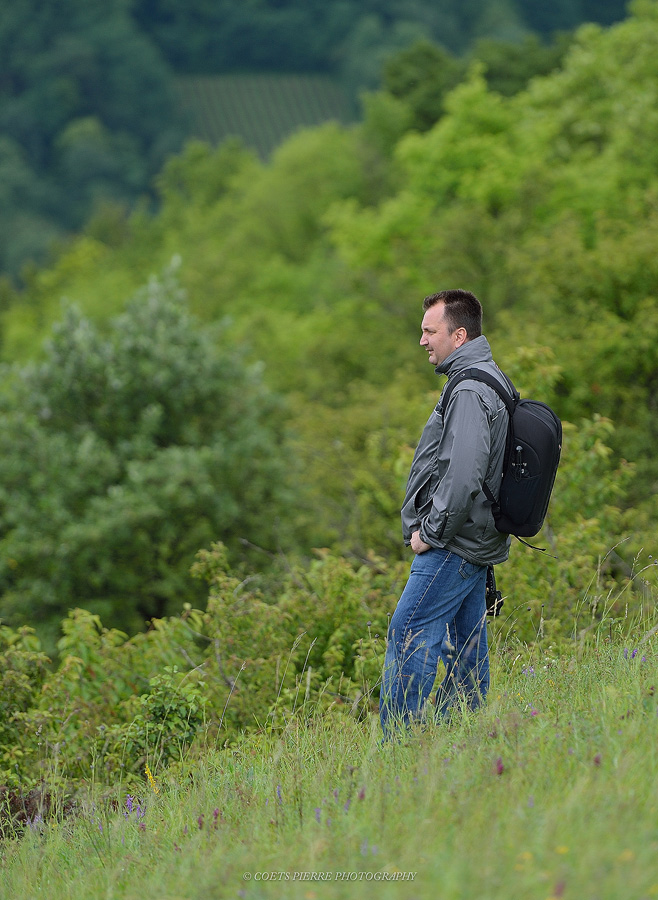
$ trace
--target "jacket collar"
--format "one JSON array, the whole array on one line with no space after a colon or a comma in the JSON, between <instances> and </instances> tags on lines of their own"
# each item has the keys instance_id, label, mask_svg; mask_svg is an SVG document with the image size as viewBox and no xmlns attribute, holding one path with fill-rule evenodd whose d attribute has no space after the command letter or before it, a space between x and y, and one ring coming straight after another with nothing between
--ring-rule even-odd
<instances>
[{"instance_id":1,"label":"jacket collar","mask_svg":"<svg viewBox=\"0 0 658 900\"><path fill-rule=\"evenodd\" d=\"M436 374L447 375L449 376L479 363L492 362L492 354L490 346L485 336L482 335L472 340L468 341L451 353L435 370Z\"/></svg>"}]
</instances>

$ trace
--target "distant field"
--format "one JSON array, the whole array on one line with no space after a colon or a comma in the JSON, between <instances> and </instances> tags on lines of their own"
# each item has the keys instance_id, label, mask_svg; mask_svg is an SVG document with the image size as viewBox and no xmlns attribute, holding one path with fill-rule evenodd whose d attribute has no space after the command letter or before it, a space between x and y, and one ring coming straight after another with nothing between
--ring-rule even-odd
<instances>
[{"instance_id":1,"label":"distant field","mask_svg":"<svg viewBox=\"0 0 658 900\"><path fill-rule=\"evenodd\" d=\"M223 76L189 76L178 79L178 90L193 136L216 145L229 136L239 136L250 147L256 150L262 158L267 158L274 148L298 128L317 125L332 119L346 123L355 120L355 111L348 95L336 81L328 77L311 75L227 75Z\"/></svg>"}]
</instances>

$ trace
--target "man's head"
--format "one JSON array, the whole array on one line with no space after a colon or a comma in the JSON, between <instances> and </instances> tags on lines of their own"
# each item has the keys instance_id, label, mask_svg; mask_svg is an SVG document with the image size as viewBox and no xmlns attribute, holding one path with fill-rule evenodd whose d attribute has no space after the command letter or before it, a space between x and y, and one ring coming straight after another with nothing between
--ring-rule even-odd
<instances>
[{"instance_id":1,"label":"man's head","mask_svg":"<svg viewBox=\"0 0 658 900\"><path fill-rule=\"evenodd\" d=\"M430 361L434 366L439 365L455 350L468 341L481 335L482 315L482 305L471 292L459 289L442 291L424 298L423 306L425 313L422 324L422 336L419 344L427 349Z\"/></svg>"}]
</instances>

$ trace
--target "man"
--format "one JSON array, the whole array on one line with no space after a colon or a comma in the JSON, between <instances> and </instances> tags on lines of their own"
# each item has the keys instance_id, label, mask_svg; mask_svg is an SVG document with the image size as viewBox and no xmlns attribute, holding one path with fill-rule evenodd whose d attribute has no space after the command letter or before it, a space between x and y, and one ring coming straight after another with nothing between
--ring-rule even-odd
<instances>
[{"instance_id":1,"label":"man","mask_svg":"<svg viewBox=\"0 0 658 900\"><path fill-rule=\"evenodd\" d=\"M440 399L424 429L413 460L401 514L404 541L415 552L409 579L389 625L380 702L381 722L386 738L397 728L426 715L425 707L437 674L438 661L442 658L446 673L437 696L437 710L444 715L460 697L474 710L488 692L489 680L485 594L487 566L503 562L508 557L510 538L495 529L490 503L481 490L485 481L496 495L500 486L509 415L496 391L482 382L467 379L456 386L444 410ZM475 367L492 373L506 386L508 381L493 361L487 339L481 334L482 306L469 290L446 290L425 298L421 342L438 374L446 374L449 380L466 368Z\"/></svg>"}]
</instances>

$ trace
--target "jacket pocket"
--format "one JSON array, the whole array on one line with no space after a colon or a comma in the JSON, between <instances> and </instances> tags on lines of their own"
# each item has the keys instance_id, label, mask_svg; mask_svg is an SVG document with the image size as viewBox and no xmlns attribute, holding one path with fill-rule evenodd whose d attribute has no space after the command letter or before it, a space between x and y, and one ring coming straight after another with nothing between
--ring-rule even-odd
<instances>
[{"instance_id":1,"label":"jacket pocket","mask_svg":"<svg viewBox=\"0 0 658 900\"><path fill-rule=\"evenodd\" d=\"M414 496L414 507L417 513L421 513L426 508L432 497L432 477L430 476L420 487L416 492Z\"/></svg>"}]
</instances>

